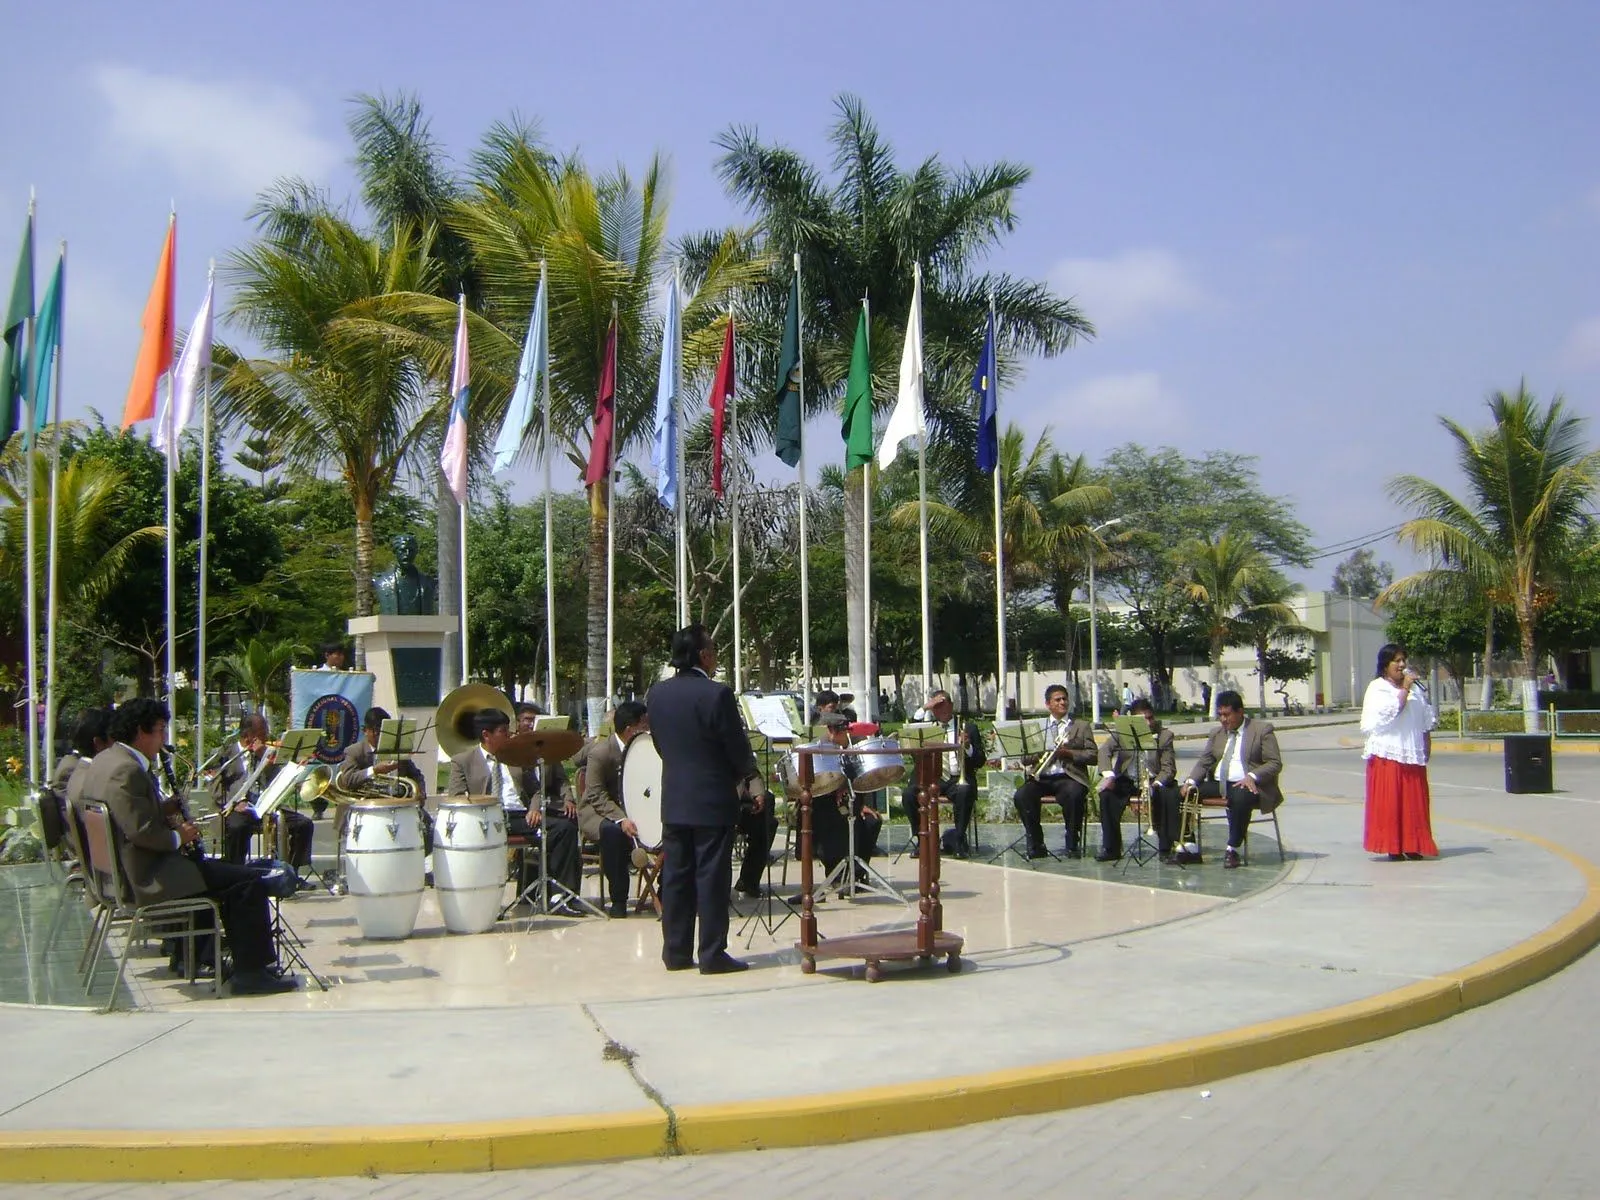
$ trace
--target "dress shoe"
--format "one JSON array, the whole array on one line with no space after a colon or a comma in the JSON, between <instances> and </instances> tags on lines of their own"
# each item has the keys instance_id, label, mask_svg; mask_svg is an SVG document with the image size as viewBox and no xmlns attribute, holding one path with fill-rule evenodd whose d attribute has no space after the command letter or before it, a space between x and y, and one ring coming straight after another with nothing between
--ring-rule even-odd
<instances>
[{"instance_id":1,"label":"dress shoe","mask_svg":"<svg viewBox=\"0 0 1600 1200\"><path fill-rule=\"evenodd\" d=\"M1179 850L1173 856L1172 861L1177 865L1200 865L1204 861L1199 851Z\"/></svg>"},{"instance_id":2,"label":"dress shoe","mask_svg":"<svg viewBox=\"0 0 1600 1200\"><path fill-rule=\"evenodd\" d=\"M752 887L747 887L743 885L737 885L734 890L736 895L748 899L761 899L763 894L762 889L759 885Z\"/></svg>"},{"instance_id":3,"label":"dress shoe","mask_svg":"<svg viewBox=\"0 0 1600 1200\"><path fill-rule=\"evenodd\" d=\"M1405 859L1409 861L1423 861L1426 856L1420 853L1407 852L1404 856Z\"/></svg>"},{"instance_id":4,"label":"dress shoe","mask_svg":"<svg viewBox=\"0 0 1600 1200\"><path fill-rule=\"evenodd\" d=\"M1159 851L1159 862L1165 865L1171 865L1175 863L1176 859L1176 853L1169 849Z\"/></svg>"},{"instance_id":5,"label":"dress shoe","mask_svg":"<svg viewBox=\"0 0 1600 1200\"><path fill-rule=\"evenodd\" d=\"M277 994L293 991L298 988L298 982L292 975L274 974L264 968L236 973L231 982L231 994L236 996Z\"/></svg>"},{"instance_id":6,"label":"dress shoe","mask_svg":"<svg viewBox=\"0 0 1600 1200\"><path fill-rule=\"evenodd\" d=\"M669 971L683 971L693 969L695 965L692 959L681 959L668 957L664 955L663 960L665 968Z\"/></svg>"},{"instance_id":7,"label":"dress shoe","mask_svg":"<svg viewBox=\"0 0 1600 1200\"><path fill-rule=\"evenodd\" d=\"M1119 852L1102 851L1094 857L1097 863L1110 863L1119 861L1122 856Z\"/></svg>"},{"instance_id":8,"label":"dress shoe","mask_svg":"<svg viewBox=\"0 0 1600 1200\"><path fill-rule=\"evenodd\" d=\"M1045 847L1041 846L1034 846L1026 849L1024 857L1029 860L1043 859L1049 857L1049 853Z\"/></svg>"},{"instance_id":9,"label":"dress shoe","mask_svg":"<svg viewBox=\"0 0 1600 1200\"><path fill-rule=\"evenodd\" d=\"M1064 857L1069 859L1080 860L1083 858L1083 851L1081 847L1069 845L1064 851Z\"/></svg>"},{"instance_id":10,"label":"dress shoe","mask_svg":"<svg viewBox=\"0 0 1600 1200\"><path fill-rule=\"evenodd\" d=\"M628 903L625 901L615 902L610 905L607 911L610 918L615 919L626 918L628 915Z\"/></svg>"},{"instance_id":11,"label":"dress shoe","mask_svg":"<svg viewBox=\"0 0 1600 1200\"><path fill-rule=\"evenodd\" d=\"M1236 850L1229 849L1225 851L1223 865L1225 869L1238 869L1241 865L1240 856Z\"/></svg>"},{"instance_id":12,"label":"dress shoe","mask_svg":"<svg viewBox=\"0 0 1600 1200\"><path fill-rule=\"evenodd\" d=\"M749 964L741 960L736 959L724 952L716 956L708 963L703 963L700 967L700 973L704 975L714 975L735 973L744 971L748 969Z\"/></svg>"}]
</instances>

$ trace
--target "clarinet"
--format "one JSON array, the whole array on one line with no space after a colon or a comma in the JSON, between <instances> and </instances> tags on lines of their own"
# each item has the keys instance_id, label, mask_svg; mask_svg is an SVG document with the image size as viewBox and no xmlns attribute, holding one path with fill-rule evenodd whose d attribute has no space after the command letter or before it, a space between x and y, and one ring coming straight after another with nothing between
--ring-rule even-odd
<instances>
[{"instance_id":1,"label":"clarinet","mask_svg":"<svg viewBox=\"0 0 1600 1200\"><path fill-rule=\"evenodd\" d=\"M158 755L163 773L175 808L175 818L179 823L192 823L192 819L176 778L173 753L164 749ZM197 861L203 860L206 856L201 840L180 846L180 853Z\"/></svg>"}]
</instances>

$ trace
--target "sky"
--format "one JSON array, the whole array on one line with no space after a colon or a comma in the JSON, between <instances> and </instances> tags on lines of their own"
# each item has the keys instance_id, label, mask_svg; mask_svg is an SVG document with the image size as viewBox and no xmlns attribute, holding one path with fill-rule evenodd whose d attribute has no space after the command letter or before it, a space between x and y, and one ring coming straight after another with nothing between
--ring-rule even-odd
<instances>
[{"instance_id":1,"label":"sky","mask_svg":"<svg viewBox=\"0 0 1600 1200\"><path fill-rule=\"evenodd\" d=\"M1328 557L1299 578L1325 587L1341 549L1401 521L1384 487L1400 471L1457 484L1442 417L1482 426L1487 394L1526 385L1592 417L1600 410L1600 7L1591 3L1083 3L1067 0L762 3L436 3L282 0L274 4L68 2L15 7L7 18L0 100L10 117L0 159L0 259L9 273L31 186L38 192L41 259L69 240L64 410L119 415L169 207L179 211L179 324L187 325L200 301L207 266L246 240L252 196L282 174L305 175L341 198L352 193L347 101L357 93L417 92L450 154L463 161L491 121L516 113L537 121L551 146L581 149L591 166L641 166L658 150L671 160L673 236L744 219L714 177L715 135L737 123L822 161L836 94L858 94L906 166L934 153L952 163L1018 160L1034 170L1017 197L1018 225L988 265L1047 282L1079 303L1099 334L1055 359L1034 361L1003 397L1003 417L1094 459L1125 441L1256 455L1264 488L1290 499ZM1411 559L1385 538L1373 548L1405 570Z\"/></svg>"}]
</instances>

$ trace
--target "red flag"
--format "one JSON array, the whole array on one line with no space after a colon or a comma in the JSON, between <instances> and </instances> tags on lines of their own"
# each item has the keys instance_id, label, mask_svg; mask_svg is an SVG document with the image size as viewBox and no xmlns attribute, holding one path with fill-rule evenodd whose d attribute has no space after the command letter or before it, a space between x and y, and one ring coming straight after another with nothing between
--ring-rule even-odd
<instances>
[{"instance_id":1,"label":"red flag","mask_svg":"<svg viewBox=\"0 0 1600 1200\"><path fill-rule=\"evenodd\" d=\"M175 330L174 262L175 256L175 217L170 220L156 275L142 318L143 332L133 377L125 404L121 428L125 430L138 421L155 417L155 396L157 381L172 368Z\"/></svg>"},{"instance_id":2,"label":"red flag","mask_svg":"<svg viewBox=\"0 0 1600 1200\"><path fill-rule=\"evenodd\" d=\"M708 402L713 415L712 436L712 490L717 497L723 497L723 440L727 406L735 392L734 324L731 315L728 320L723 351L717 368Z\"/></svg>"},{"instance_id":3,"label":"red flag","mask_svg":"<svg viewBox=\"0 0 1600 1200\"><path fill-rule=\"evenodd\" d=\"M610 470L615 418L615 396L617 337L617 323L614 316L608 330L593 420L594 426L590 455L584 478L587 485L594 485L606 479Z\"/></svg>"}]
</instances>

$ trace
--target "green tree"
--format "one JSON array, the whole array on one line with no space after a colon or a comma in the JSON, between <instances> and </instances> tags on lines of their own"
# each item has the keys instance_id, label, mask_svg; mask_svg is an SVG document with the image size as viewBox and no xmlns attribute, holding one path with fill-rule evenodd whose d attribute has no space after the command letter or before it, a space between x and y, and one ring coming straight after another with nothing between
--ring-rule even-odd
<instances>
[{"instance_id":1,"label":"green tree","mask_svg":"<svg viewBox=\"0 0 1600 1200\"><path fill-rule=\"evenodd\" d=\"M1016 226L1015 193L1031 176L1028 167L1008 162L953 168L933 156L907 169L895 163L893 150L859 100L847 94L836 99L838 117L829 132L834 180L789 147L762 142L755 128L735 126L720 135L717 169L729 193L760 220L763 247L775 265L772 286L740 294L741 329L756 351L746 377L773 381L793 256L801 255L806 397L809 412L839 411L862 297L871 299L871 340L877 365L873 394L881 407L895 394L884 365L897 361L912 292L912 263L922 263L925 383L924 412L938 468L972 461L976 420L969 386L991 297L1001 317L1002 349L1011 379L1023 355L1059 353L1094 329L1074 305L1040 283L977 270L977 263ZM868 684L860 675L867 632L863 611L862 555L864 508L859 474L843 489L845 592L852 690L862 691ZM775 424L775 405L751 416Z\"/></svg>"},{"instance_id":2,"label":"green tree","mask_svg":"<svg viewBox=\"0 0 1600 1200\"><path fill-rule=\"evenodd\" d=\"M1291 582L1280 573L1270 568L1258 574L1244 587L1237 624L1244 641L1254 649L1257 666L1259 707L1264 714L1267 707L1266 695L1268 679L1278 678L1287 684L1305 676L1273 675L1274 669L1282 670L1287 659L1297 655L1280 653L1288 648L1301 649L1309 632L1291 603L1303 590L1300 585Z\"/></svg>"},{"instance_id":3,"label":"green tree","mask_svg":"<svg viewBox=\"0 0 1600 1200\"><path fill-rule=\"evenodd\" d=\"M306 654L306 647L288 641L267 643L252 638L238 653L222 656L216 662L214 673L218 678L232 682L247 696L252 709L263 714L270 710L280 714L287 709L287 670L297 655Z\"/></svg>"},{"instance_id":4,"label":"green tree","mask_svg":"<svg viewBox=\"0 0 1600 1200\"><path fill-rule=\"evenodd\" d=\"M1418 515L1401 527L1398 539L1438 564L1397 581L1378 598L1382 601L1421 594L1482 592L1494 603L1508 605L1516 620L1523 676L1535 679L1537 614L1570 587L1576 565L1592 550L1597 532L1592 510L1600 481L1600 452L1589 447L1584 440L1585 420L1569 413L1561 396L1543 405L1521 384L1514 395L1496 391L1487 401L1493 424L1475 432L1447 418L1439 419L1454 443L1457 464L1468 486L1462 499L1437 484L1414 475L1400 475L1389 484L1392 498ZM1486 621L1485 676L1493 644L1493 624Z\"/></svg>"},{"instance_id":5,"label":"green tree","mask_svg":"<svg viewBox=\"0 0 1600 1200\"><path fill-rule=\"evenodd\" d=\"M1280 593L1268 561L1248 534L1229 528L1213 541L1190 540L1178 549L1178 560L1186 569L1185 587L1189 598L1197 609L1207 637L1212 684L1211 715L1215 715L1216 696L1221 689L1221 660L1224 649L1246 637L1245 618L1252 610L1264 628L1279 627L1298 621L1291 607L1281 599L1267 598ZM1261 704L1265 707L1265 679L1261 679Z\"/></svg>"},{"instance_id":6,"label":"green tree","mask_svg":"<svg viewBox=\"0 0 1600 1200\"><path fill-rule=\"evenodd\" d=\"M1362 548L1353 552L1338 564L1333 574L1330 588L1337 594L1369 599L1376 596L1394 580L1393 565L1377 560L1373 550Z\"/></svg>"}]
</instances>

